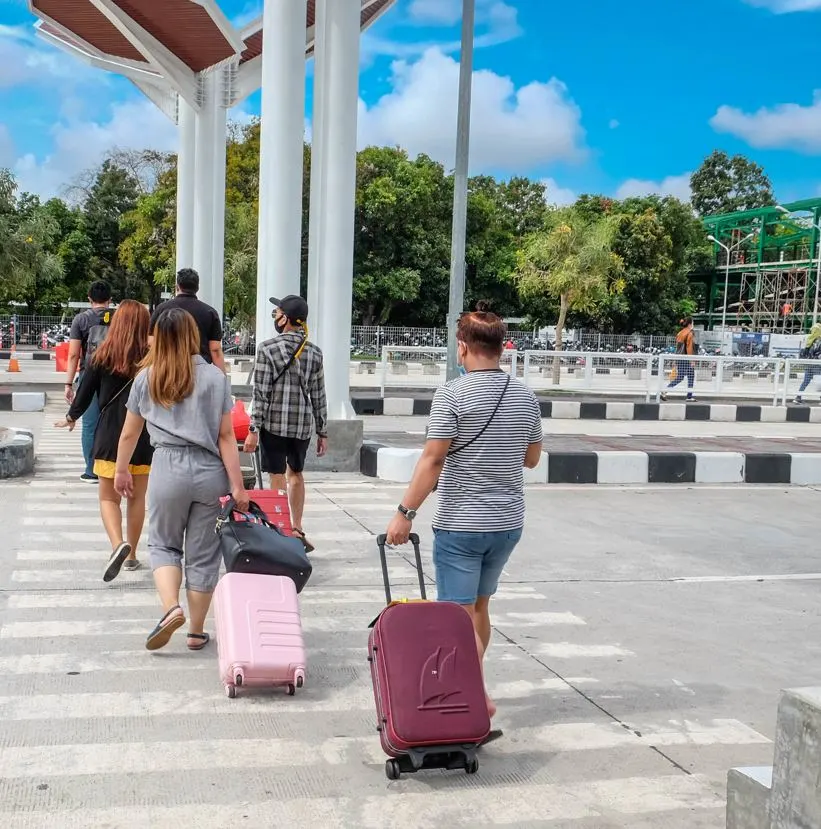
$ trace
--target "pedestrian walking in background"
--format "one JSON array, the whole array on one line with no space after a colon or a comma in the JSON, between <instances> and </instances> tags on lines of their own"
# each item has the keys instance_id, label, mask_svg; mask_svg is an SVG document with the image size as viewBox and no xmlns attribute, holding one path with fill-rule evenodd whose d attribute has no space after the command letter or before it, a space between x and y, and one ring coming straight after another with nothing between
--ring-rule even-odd
<instances>
[{"instance_id":1,"label":"pedestrian walking in background","mask_svg":"<svg viewBox=\"0 0 821 829\"><path fill-rule=\"evenodd\" d=\"M154 327L154 340L141 373L135 378L127 404L128 412L120 440L116 464L115 489L127 498L134 492L134 478L128 468L145 424L155 450L149 480L149 553L156 587L165 613L147 639L146 646L150 651L166 646L174 632L186 623L185 615L179 604L183 564L189 614L188 649L201 650L210 640L203 627L220 571L220 555L216 524L221 509L220 498L230 493L241 510L248 509L248 496L244 488L239 456L230 413L232 406L230 381L218 368L207 363L200 353L200 336L194 317L176 306L160 314Z\"/></svg>"},{"instance_id":2,"label":"pedestrian walking in background","mask_svg":"<svg viewBox=\"0 0 821 829\"><path fill-rule=\"evenodd\" d=\"M151 317L150 334L153 338L156 322L162 312L172 308L182 308L194 318L199 334L199 353L207 363L212 363L224 372L225 366L222 338L223 334L220 316L214 308L197 298L200 282L199 274L194 269L186 268L179 271L176 278L176 296L158 306Z\"/></svg>"},{"instance_id":3,"label":"pedestrian walking in background","mask_svg":"<svg viewBox=\"0 0 821 829\"><path fill-rule=\"evenodd\" d=\"M800 404L804 402L802 396L803 392L807 389L817 375L821 373L821 323L816 323L812 327L807 337L803 348L800 355L801 360L806 360L817 361L806 366L804 376L797 395L794 402Z\"/></svg>"},{"instance_id":4,"label":"pedestrian walking in background","mask_svg":"<svg viewBox=\"0 0 821 829\"><path fill-rule=\"evenodd\" d=\"M438 504L433 523L434 534L433 553L438 600L459 603L472 616L480 658L484 658L491 636L489 605L505 565L522 536L525 514L523 467L535 468L541 459L542 433L540 406L533 392L500 368L507 328L498 316L488 311L485 303L478 304L476 312L461 315L457 328L458 362L466 367L467 374L441 387L433 398L425 448L396 514L386 530L389 544L406 544L417 512L438 482ZM492 718L495 706L488 696L488 710Z\"/></svg>"},{"instance_id":5,"label":"pedestrian walking in background","mask_svg":"<svg viewBox=\"0 0 821 829\"><path fill-rule=\"evenodd\" d=\"M320 458L327 452L327 410L322 351L309 341L307 329L308 305L302 297L290 295L280 299L272 298L274 323L278 336L264 342L258 347L254 372L252 414L244 451L251 454L260 448L262 469L269 474L272 490L287 490L294 535L302 541L308 553L314 550L303 530L303 517L305 500L304 465L312 434L317 436L316 453Z\"/></svg>"},{"instance_id":6,"label":"pedestrian walking in background","mask_svg":"<svg viewBox=\"0 0 821 829\"><path fill-rule=\"evenodd\" d=\"M676 354L678 358L675 364L676 375L667 386L668 390L677 387L686 377L688 386L687 401L695 401L693 390L695 375L695 365L692 358L695 354L695 344L692 318L687 317L680 322L681 328L676 337ZM665 391L661 395L661 400L667 400L668 396Z\"/></svg>"},{"instance_id":7,"label":"pedestrian walking in background","mask_svg":"<svg viewBox=\"0 0 821 829\"><path fill-rule=\"evenodd\" d=\"M153 451L145 428L139 434L129 469L135 480L127 504L127 528L124 540L122 524L121 496L114 489L115 465L120 437L126 417L126 404L133 381L148 350L149 315L145 306L133 300L125 300L112 319L106 339L93 354L87 364L72 404L64 421L54 424L59 428L73 429L77 421L98 400L100 411L92 449L93 473L100 481L99 500L102 520L113 549L103 577L106 582L113 580L124 566L126 570L136 570L140 565L136 553L145 518L145 499Z\"/></svg>"},{"instance_id":8,"label":"pedestrian walking in background","mask_svg":"<svg viewBox=\"0 0 821 829\"><path fill-rule=\"evenodd\" d=\"M75 394L75 380L81 380L83 372L97 348L102 344L106 336L113 314L111 307L111 290L107 282L95 281L89 288L88 299L92 307L76 315L70 328L70 340L65 391L66 402L72 404ZM90 483L97 483L98 479L93 471L94 459L93 452L94 436L100 412L98 400L95 396L83 414L81 439L85 465L81 480Z\"/></svg>"}]
</instances>

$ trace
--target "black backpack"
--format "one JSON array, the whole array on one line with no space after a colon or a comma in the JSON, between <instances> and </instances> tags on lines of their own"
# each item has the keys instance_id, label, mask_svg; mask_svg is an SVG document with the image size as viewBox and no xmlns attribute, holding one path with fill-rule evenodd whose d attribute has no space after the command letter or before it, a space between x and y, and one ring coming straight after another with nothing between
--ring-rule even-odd
<instances>
[{"instance_id":1,"label":"black backpack","mask_svg":"<svg viewBox=\"0 0 821 829\"><path fill-rule=\"evenodd\" d=\"M94 316L86 339L85 354L86 365L90 364L92 358L97 349L105 339L107 335L113 313L112 309L107 308L99 310L90 309L87 313Z\"/></svg>"}]
</instances>

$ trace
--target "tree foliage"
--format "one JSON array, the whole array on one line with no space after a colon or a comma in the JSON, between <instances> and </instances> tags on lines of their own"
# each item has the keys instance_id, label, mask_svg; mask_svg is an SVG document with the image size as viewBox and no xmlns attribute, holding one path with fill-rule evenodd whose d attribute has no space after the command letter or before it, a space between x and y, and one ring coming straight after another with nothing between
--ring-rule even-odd
<instances>
[{"instance_id":1,"label":"tree foliage","mask_svg":"<svg viewBox=\"0 0 821 829\"><path fill-rule=\"evenodd\" d=\"M717 150L706 158L697 171L691 176L692 205L699 214L705 216L742 211L764 207L775 203L771 182L762 167L741 155L729 156L725 152Z\"/></svg>"}]
</instances>

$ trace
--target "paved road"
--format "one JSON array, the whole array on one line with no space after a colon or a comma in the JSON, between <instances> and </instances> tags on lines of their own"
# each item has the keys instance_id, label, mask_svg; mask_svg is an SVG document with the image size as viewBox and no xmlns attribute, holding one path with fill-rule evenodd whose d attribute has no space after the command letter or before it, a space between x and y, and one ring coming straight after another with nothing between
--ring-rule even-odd
<instances>
[{"instance_id":1,"label":"paved road","mask_svg":"<svg viewBox=\"0 0 821 829\"><path fill-rule=\"evenodd\" d=\"M529 526L495 603L495 634L487 674L505 737L485 748L478 776L433 772L388 784L376 733L365 651L368 624L382 605L374 543L402 489L351 476L315 477L310 484L308 525L316 542L315 573L302 602L311 669L306 688L293 699L277 691L225 699L217 677L214 649L188 654L181 635L159 654L143 650L143 641L159 614L148 571L125 574L109 587L100 580L106 554L93 488L77 483L79 438L43 430L38 474L32 481L0 484L0 515L6 538L0 550L0 824L10 829L268 826L415 827L494 825L572 829L718 829L724 825L723 797L727 767L769 762L779 687L821 683L821 638L818 634L817 490L722 487L529 488ZM415 577L405 550L392 555L391 572L410 591ZM418 524L427 542L430 512Z\"/></svg>"}]
</instances>

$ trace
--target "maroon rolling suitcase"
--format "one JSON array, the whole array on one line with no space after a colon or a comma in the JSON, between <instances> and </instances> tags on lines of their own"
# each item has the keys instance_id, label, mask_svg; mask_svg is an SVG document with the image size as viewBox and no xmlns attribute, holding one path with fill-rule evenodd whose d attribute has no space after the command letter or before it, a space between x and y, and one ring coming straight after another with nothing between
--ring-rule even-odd
<instances>
[{"instance_id":1,"label":"maroon rolling suitcase","mask_svg":"<svg viewBox=\"0 0 821 829\"><path fill-rule=\"evenodd\" d=\"M470 617L459 605L448 602L427 602L418 536L411 533L422 601L392 601L385 549L386 536L382 535L377 538L388 606L372 624L368 648L377 714L377 725L383 749L391 757L386 762L386 774L389 779L398 779L402 772L415 772L423 768L463 769L471 775L479 769L476 750L490 734L490 722L473 626Z\"/></svg>"}]
</instances>

